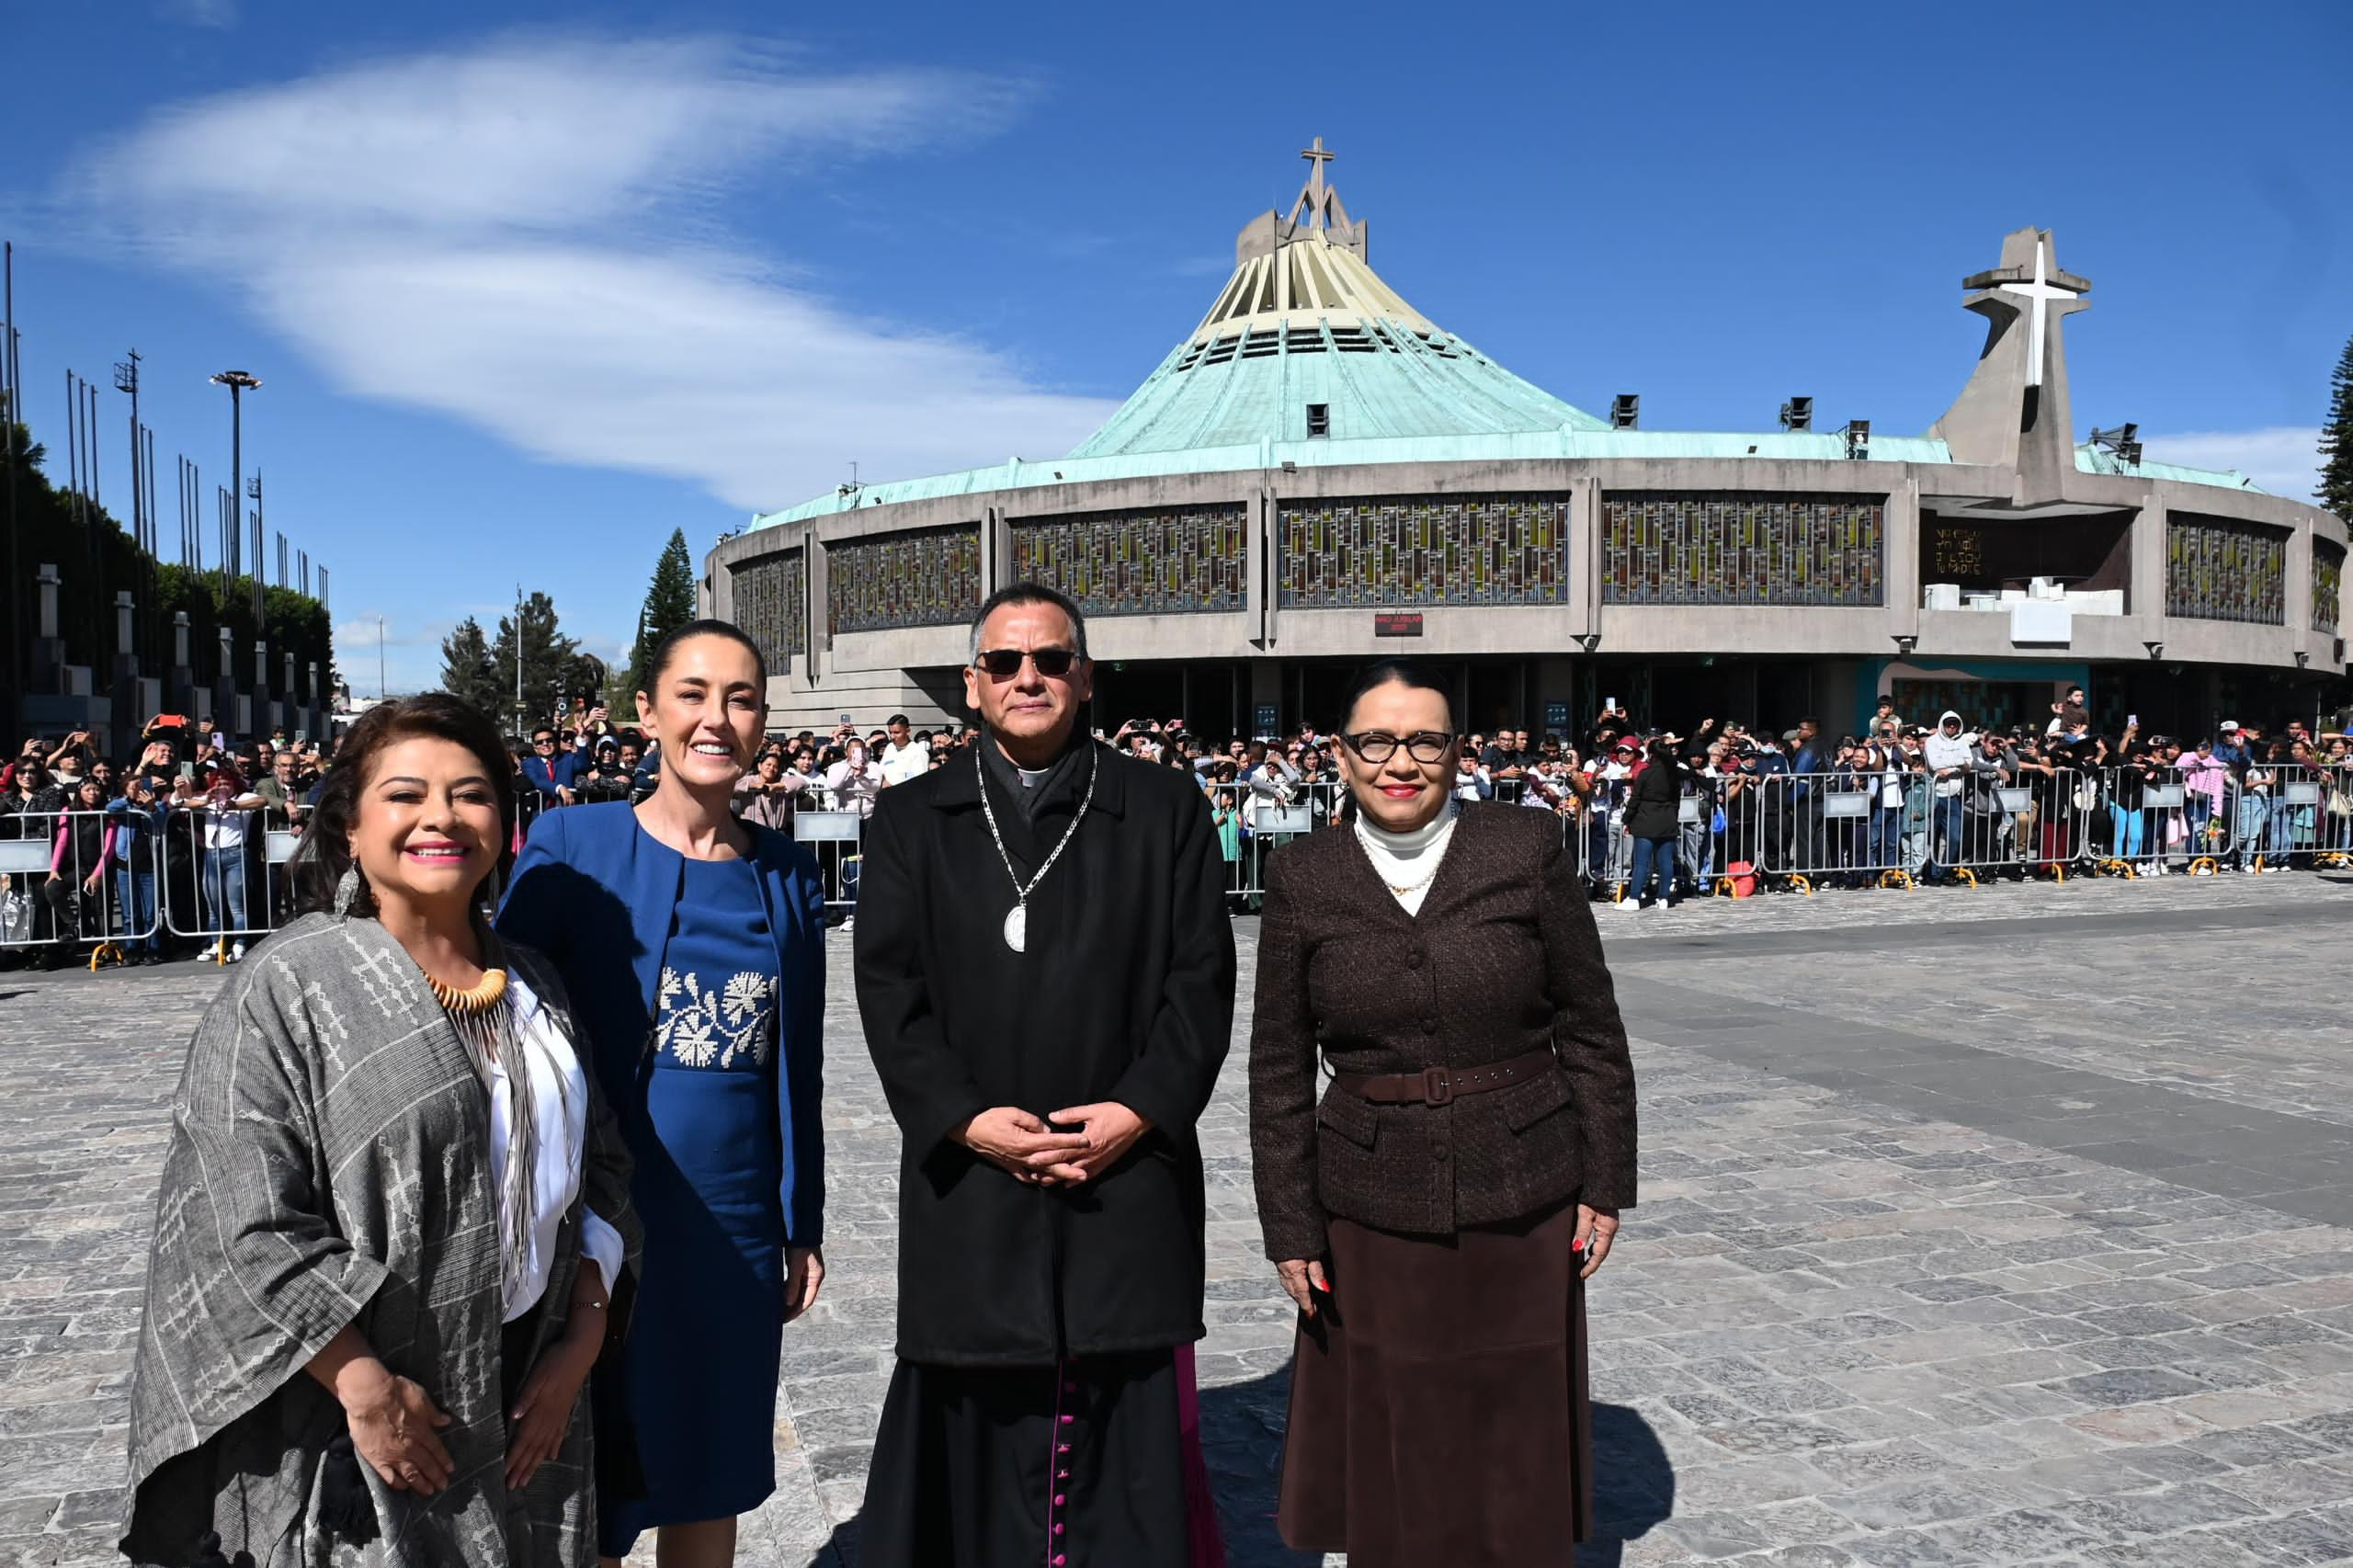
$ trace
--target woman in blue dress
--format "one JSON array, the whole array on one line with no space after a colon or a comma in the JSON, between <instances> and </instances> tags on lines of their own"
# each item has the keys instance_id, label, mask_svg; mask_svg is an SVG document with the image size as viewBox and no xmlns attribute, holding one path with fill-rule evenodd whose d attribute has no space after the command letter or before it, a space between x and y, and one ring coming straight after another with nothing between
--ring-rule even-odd
<instances>
[{"instance_id":1,"label":"woman in blue dress","mask_svg":"<svg viewBox=\"0 0 2353 1568\"><path fill-rule=\"evenodd\" d=\"M702 619L678 630L655 648L638 699L642 726L661 742L660 784L649 799L551 810L532 825L499 920L502 933L538 949L559 966L590 1040L592 1063L635 1158L631 1197L646 1229L644 1261L620 1375L597 1374L599 1554L617 1562L646 1528L658 1528L663 1568L725 1568L733 1559L737 1519L774 1491L774 1409L782 1324L814 1303L822 1279L821 1028L824 1004L823 892L815 863L791 840L733 814L734 787L764 736L766 667L756 644L731 624Z\"/></svg>"}]
</instances>

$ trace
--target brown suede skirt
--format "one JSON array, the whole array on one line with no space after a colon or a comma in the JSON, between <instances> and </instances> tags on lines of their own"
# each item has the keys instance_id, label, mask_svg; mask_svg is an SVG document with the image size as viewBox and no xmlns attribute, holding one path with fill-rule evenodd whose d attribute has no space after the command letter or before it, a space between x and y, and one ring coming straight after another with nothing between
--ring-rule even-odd
<instances>
[{"instance_id":1,"label":"brown suede skirt","mask_svg":"<svg viewBox=\"0 0 2353 1568\"><path fill-rule=\"evenodd\" d=\"M1573 1201L1537 1215L1440 1237L1395 1234L1336 1217L1329 1225L1331 1293L1298 1332L1278 1511L1279 1535L1295 1551L1346 1551L1351 1568L1525 1568L1570 1562L1591 1521L1593 1461L1581 1255L1572 1250L1577 1214Z\"/></svg>"}]
</instances>

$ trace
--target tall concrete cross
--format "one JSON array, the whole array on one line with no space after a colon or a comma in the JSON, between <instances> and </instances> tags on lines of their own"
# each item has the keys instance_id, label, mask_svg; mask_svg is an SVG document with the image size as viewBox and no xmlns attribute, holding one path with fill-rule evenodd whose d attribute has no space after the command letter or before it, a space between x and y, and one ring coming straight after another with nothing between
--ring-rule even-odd
<instances>
[{"instance_id":1,"label":"tall concrete cross","mask_svg":"<svg viewBox=\"0 0 2353 1568\"><path fill-rule=\"evenodd\" d=\"M1324 165L1337 155L1325 149L1319 134L1313 139L1312 148L1302 151L1301 157L1311 161L1311 175L1308 196L1311 224L1320 222L1324 201Z\"/></svg>"},{"instance_id":2,"label":"tall concrete cross","mask_svg":"<svg viewBox=\"0 0 2353 1568\"><path fill-rule=\"evenodd\" d=\"M2038 237L2036 244L2033 278L2031 282L2006 282L1995 285L1997 291L2018 296L2029 301L2029 335L2026 385L2033 388L2042 385L2048 311L2052 301L2078 299L2080 290L2049 281L2048 242Z\"/></svg>"}]
</instances>

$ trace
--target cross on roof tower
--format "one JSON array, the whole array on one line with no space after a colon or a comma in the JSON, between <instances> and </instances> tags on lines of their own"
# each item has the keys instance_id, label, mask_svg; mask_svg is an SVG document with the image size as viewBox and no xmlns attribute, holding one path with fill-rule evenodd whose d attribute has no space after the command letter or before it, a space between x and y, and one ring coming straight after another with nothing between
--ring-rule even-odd
<instances>
[{"instance_id":1,"label":"cross on roof tower","mask_svg":"<svg viewBox=\"0 0 2353 1568\"><path fill-rule=\"evenodd\" d=\"M1319 135L1313 138L1311 148L1302 151L1300 156L1311 162L1311 173L1306 194L1313 208L1321 208L1324 189L1324 165L1336 157L1336 153L1325 149Z\"/></svg>"},{"instance_id":2,"label":"cross on roof tower","mask_svg":"<svg viewBox=\"0 0 2353 1568\"><path fill-rule=\"evenodd\" d=\"M1998 267L1966 277L1964 307L1987 320L1987 335L1977 366L1958 399L1928 433L1945 441L1957 461L2015 469L2018 478L2013 504L2026 506L2058 494L2076 470L2062 322L2066 315L2088 307L2089 280L2059 268L2051 231L2029 227L2005 235Z\"/></svg>"},{"instance_id":3,"label":"cross on roof tower","mask_svg":"<svg viewBox=\"0 0 2353 1568\"><path fill-rule=\"evenodd\" d=\"M1292 205L1281 239L1286 243L1304 233L1323 232L1330 241L1363 252L1362 226L1352 222L1335 188L1324 180L1324 165L1337 155L1324 146L1319 134L1300 155L1311 163L1311 173Z\"/></svg>"}]
</instances>

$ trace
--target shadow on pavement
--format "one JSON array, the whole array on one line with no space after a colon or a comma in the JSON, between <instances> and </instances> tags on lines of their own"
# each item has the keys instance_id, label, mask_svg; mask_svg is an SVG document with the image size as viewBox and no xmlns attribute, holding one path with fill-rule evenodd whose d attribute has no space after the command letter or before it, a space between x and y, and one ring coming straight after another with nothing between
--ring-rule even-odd
<instances>
[{"instance_id":1,"label":"shadow on pavement","mask_svg":"<svg viewBox=\"0 0 2353 1568\"><path fill-rule=\"evenodd\" d=\"M1275 1531L1276 1501L1290 1381L1288 1369L1260 1379L1200 1390L1203 1448L1213 1487L1230 1568L1313 1568L1320 1559L1285 1548ZM1575 1568L1618 1568L1624 1542L1638 1539L1672 1514L1676 1479L1664 1445L1643 1416L1630 1407L1598 1403L1593 1406L1596 1536L1576 1551ZM836 1528L825 1549L813 1559L811 1568L857 1568L858 1520L854 1517Z\"/></svg>"}]
</instances>

